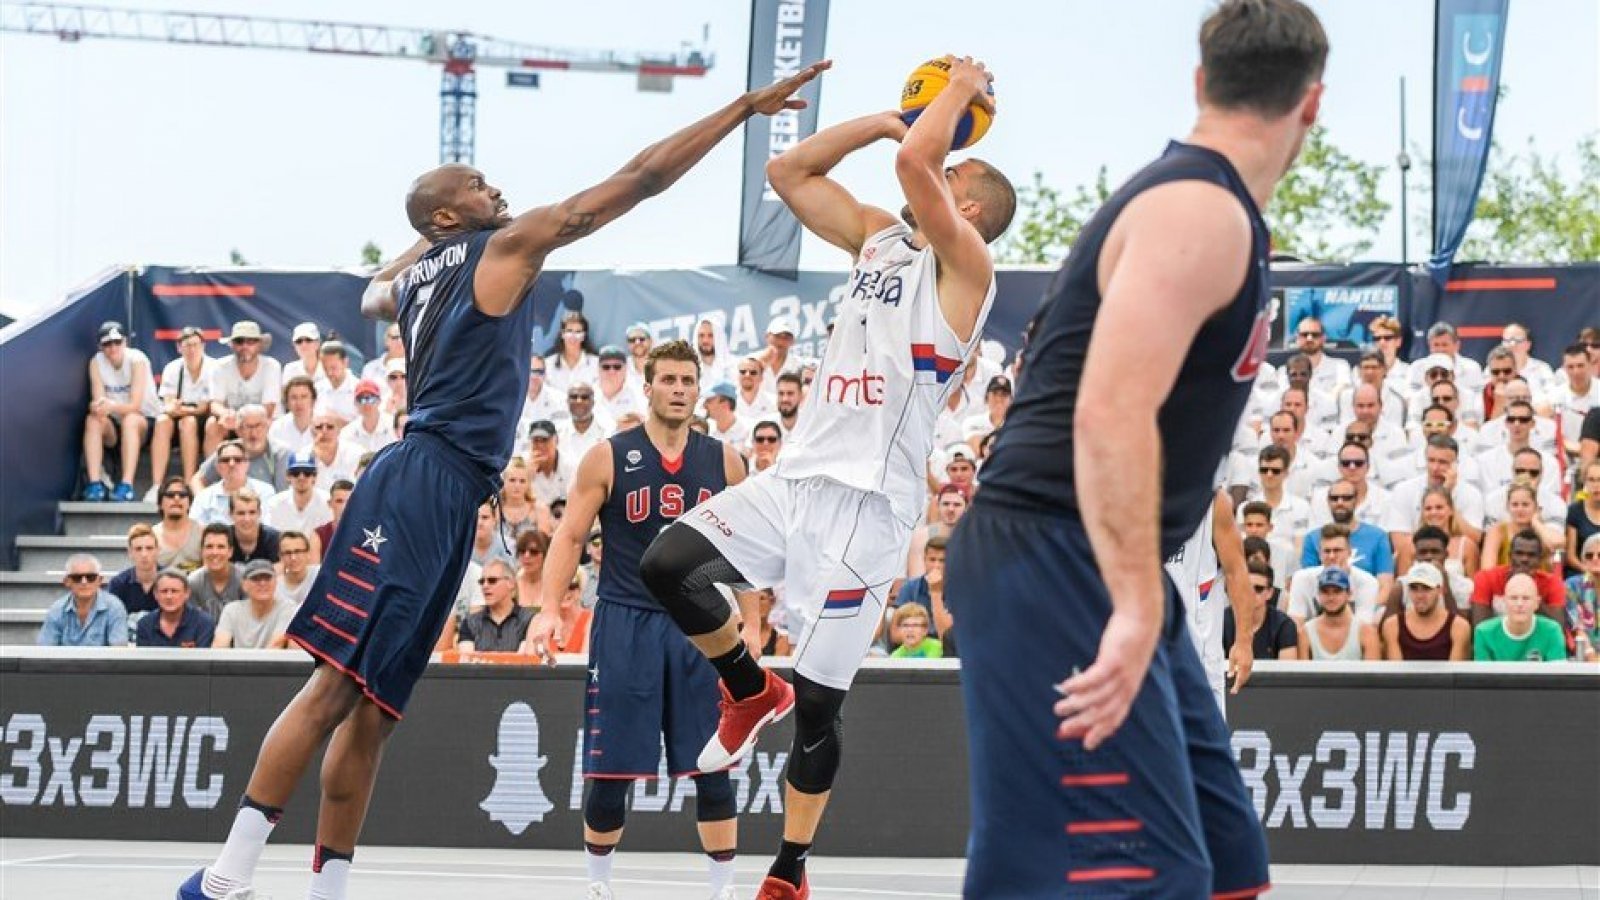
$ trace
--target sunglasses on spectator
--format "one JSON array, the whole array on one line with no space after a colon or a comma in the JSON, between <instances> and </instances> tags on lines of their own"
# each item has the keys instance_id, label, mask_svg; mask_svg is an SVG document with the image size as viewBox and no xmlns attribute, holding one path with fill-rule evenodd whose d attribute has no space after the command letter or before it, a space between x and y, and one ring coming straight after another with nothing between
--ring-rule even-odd
<instances>
[{"instance_id":1,"label":"sunglasses on spectator","mask_svg":"<svg viewBox=\"0 0 1600 900\"><path fill-rule=\"evenodd\" d=\"M1506 418L1507 423L1514 424L1530 424L1533 420L1533 416L1515 416L1507 415Z\"/></svg>"},{"instance_id":2,"label":"sunglasses on spectator","mask_svg":"<svg viewBox=\"0 0 1600 900\"><path fill-rule=\"evenodd\" d=\"M776 436L760 436L752 438L753 443L760 444L774 444L779 442L780 438Z\"/></svg>"},{"instance_id":3,"label":"sunglasses on spectator","mask_svg":"<svg viewBox=\"0 0 1600 900\"><path fill-rule=\"evenodd\" d=\"M379 398L371 395L364 395L364 396L357 398L355 402L359 405L375 405L380 402Z\"/></svg>"},{"instance_id":4,"label":"sunglasses on spectator","mask_svg":"<svg viewBox=\"0 0 1600 900\"><path fill-rule=\"evenodd\" d=\"M519 555L529 555L540 556L544 555L545 552L535 547L530 547L519 551Z\"/></svg>"},{"instance_id":5,"label":"sunglasses on spectator","mask_svg":"<svg viewBox=\"0 0 1600 900\"><path fill-rule=\"evenodd\" d=\"M1357 442L1370 442L1373 435L1359 432L1351 432L1346 435L1346 440Z\"/></svg>"},{"instance_id":6,"label":"sunglasses on spectator","mask_svg":"<svg viewBox=\"0 0 1600 900\"><path fill-rule=\"evenodd\" d=\"M1323 332L1321 331L1298 331L1298 337L1323 337Z\"/></svg>"},{"instance_id":7,"label":"sunglasses on spectator","mask_svg":"<svg viewBox=\"0 0 1600 900\"><path fill-rule=\"evenodd\" d=\"M97 573L76 573L65 576L65 580L71 583L83 584L96 582L102 577Z\"/></svg>"},{"instance_id":8,"label":"sunglasses on spectator","mask_svg":"<svg viewBox=\"0 0 1600 900\"><path fill-rule=\"evenodd\" d=\"M230 456L220 456L217 460L219 464L236 464L244 461L245 457L241 455L234 455Z\"/></svg>"},{"instance_id":9,"label":"sunglasses on spectator","mask_svg":"<svg viewBox=\"0 0 1600 900\"><path fill-rule=\"evenodd\" d=\"M161 496L166 499L173 499L177 498L190 499L192 495L188 490L170 490L162 493Z\"/></svg>"},{"instance_id":10,"label":"sunglasses on spectator","mask_svg":"<svg viewBox=\"0 0 1600 900\"><path fill-rule=\"evenodd\" d=\"M530 368L530 375L542 377L547 373L544 367Z\"/></svg>"},{"instance_id":11,"label":"sunglasses on spectator","mask_svg":"<svg viewBox=\"0 0 1600 900\"><path fill-rule=\"evenodd\" d=\"M235 345L241 344L256 345L260 343L260 340L255 338L239 338L231 340L231 343Z\"/></svg>"},{"instance_id":12,"label":"sunglasses on spectator","mask_svg":"<svg viewBox=\"0 0 1600 900\"><path fill-rule=\"evenodd\" d=\"M588 392L583 392L581 393L569 393L568 398L570 400L593 400L593 394Z\"/></svg>"},{"instance_id":13,"label":"sunglasses on spectator","mask_svg":"<svg viewBox=\"0 0 1600 900\"><path fill-rule=\"evenodd\" d=\"M601 364L599 368L604 371L610 371L621 370L625 366L621 363L609 362Z\"/></svg>"},{"instance_id":14,"label":"sunglasses on spectator","mask_svg":"<svg viewBox=\"0 0 1600 900\"><path fill-rule=\"evenodd\" d=\"M1521 476L1527 476L1535 478L1542 476L1542 470L1539 468L1513 468L1514 475Z\"/></svg>"},{"instance_id":15,"label":"sunglasses on spectator","mask_svg":"<svg viewBox=\"0 0 1600 900\"><path fill-rule=\"evenodd\" d=\"M743 376L754 376L759 374L759 369L749 369L741 368L738 373Z\"/></svg>"},{"instance_id":16,"label":"sunglasses on spectator","mask_svg":"<svg viewBox=\"0 0 1600 900\"><path fill-rule=\"evenodd\" d=\"M1252 586L1254 593L1266 593L1271 591L1273 587L1269 584L1253 584Z\"/></svg>"},{"instance_id":17,"label":"sunglasses on spectator","mask_svg":"<svg viewBox=\"0 0 1600 900\"><path fill-rule=\"evenodd\" d=\"M1375 341L1383 342L1400 341L1400 335L1386 334L1379 334L1374 337Z\"/></svg>"},{"instance_id":18,"label":"sunglasses on spectator","mask_svg":"<svg viewBox=\"0 0 1600 900\"><path fill-rule=\"evenodd\" d=\"M386 376L388 380L403 380L406 376L402 373L398 372L391 372Z\"/></svg>"},{"instance_id":19,"label":"sunglasses on spectator","mask_svg":"<svg viewBox=\"0 0 1600 900\"><path fill-rule=\"evenodd\" d=\"M1352 494L1338 494L1340 495L1329 494L1327 499L1331 502L1342 503L1354 502L1356 496Z\"/></svg>"},{"instance_id":20,"label":"sunglasses on spectator","mask_svg":"<svg viewBox=\"0 0 1600 900\"><path fill-rule=\"evenodd\" d=\"M502 581L510 580L500 576L483 576L478 579L478 584L482 586L492 585Z\"/></svg>"},{"instance_id":21,"label":"sunglasses on spectator","mask_svg":"<svg viewBox=\"0 0 1600 900\"><path fill-rule=\"evenodd\" d=\"M313 424L313 430L318 432L325 431L337 430L338 426L327 423Z\"/></svg>"},{"instance_id":22,"label":"sunglasses on spectator","mask_svg":"<svg viewBox=\"0 0 1600 900\"><path fill-rule=\"evenodd\" d=\"M1367 460L1361 459L1339 459L1339 466L1343 468L1357 468L1366 466L1368 464Z\"/></svg>"},{"instance_id":23,"label":"sunglasses on spectator","mask_svg":"<svg viewBox=\"0 0 1600 900\"><path fill-rule=\"evenodd\" d=\"M627 339L629 344L636 343L647 343L651 339L647 336L634 336Z\"/></svg>"},{"instance_id":24,"label":"sunglasses on spectator","mask_svg":"<svg viewBox=\"0 0 1600 900\"><path fill-rule=\"evenodd\" d=\"M315 470L297 469L288 472L289 477L293 478L298 477L314 478L317 474Z\"/></svg>"},{"instance_id":25,"label":"sunglasses on spectator","mask_svg":"<svg viewBox=\"0 0 1600 900\"><path fill-rule=\"evenodd\" d=\"M1511 374L1513 370L1510 368L1490 368L1489 372L1491 375L1500 376L1506 376Z\"/></svg>"},{"instance_id":26,"label":"sunglasses on spectator","mask_svg":"<svg viewBox=\"0 0 1600 900\"><path fill-rule=\"evenodd\" d=\"M101 342L99 345L103 347L117 345L121 345L125 343L124 339L116 338L118 339L109 339Z\"/></svg>"},{"instance_id":27,"label":"sunglasses on spectator","mask_svg":"<svg viewBox=\"0 0 1600 900\"><path fill-rule=\"evenodd\" d=\"M1258 468L1259 474L1266 475L1280 475L1284 473L1285 469L1283 467L1263 466Z\"/></svg>"},{"instance_id":28,"label":"sunglasses on spectator","mask_svg":"<svg viewBox=\"0 0 1600 900\"><path fill-rule=\"evenodd\" d=\"M315 344L320 342L314 338L301 338L299 339L295 339L292 343L297 345L304 344Z\"/></svg>"},{"instance_id":29,"label":"sunglasses on spectator","mask_svg":"<svg viewBox=\"0 0 1600 900\"><path fill-rule=\"evenodd\" d=\"M1591 552L1582 554L1582 559L1586 561L1595 561L1600 560L1600 552Z\"/></svg>"},{"instance_id":30,"label":"sunglasses on spectator","mask_svg":"<svg viewBox=\"0 0 1600 900\"><path fill-rule=\"evenodd\" d=\"M1513 336L1511 337L1505 337L1502 339L1502 343L1507 344L1518 344L1525 343L1529 340L1525 337Z\"/></svg>"}]
</instances>

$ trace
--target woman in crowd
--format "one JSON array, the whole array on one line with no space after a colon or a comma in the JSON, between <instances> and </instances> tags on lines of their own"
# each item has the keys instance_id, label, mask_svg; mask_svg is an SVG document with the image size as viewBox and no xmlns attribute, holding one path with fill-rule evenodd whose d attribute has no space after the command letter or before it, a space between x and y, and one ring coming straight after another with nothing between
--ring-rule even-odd
<instances>
[{"instance_id":1,"label":"woman in crowd","mask_svg":"<svg viewBox=\"0 0 1600 900\"><path fill-rule=\"evenodd\" d=\"M1536 489L1528 484L1520 482L1512 484L1506 494L1507 520L1498 523L1486 530L1479 568L1485 568L1508 564L1510 560L1510 538L1524 530L1532 530L1539 534L1547 551L1562 549L1565 543L1564 536L1552 528L1539 521L1539 511Z\"/></svg>"},{"instance_id":2,"label":"woman in crowd","mask_svg":"<svg viewBox=\"0 0 1600 900\"><path fill-rule=\"evenodd\" d=\"M1569 505L1566 520L1566 560L1573 561L1579 558L1579 551L1592 535L1600 534L1600 461L1588 463L1584 469L1580 485L1582 494Z\"/></svg>"},{"instance_id":3,"label":"woman in crowd","mask_svg":"<svg viewBox=\"0 0 1600 900\"><path fill-rule=\"evenodd\" d=\"M580 312L570 311L563 315L558 335L546 359L546 385L562 396L573 382L583 382L592 386L597 382L599 372L597 351L592 341L588 322Z\"/></svg>"},{"instance_id":4,"label":"woman in crowd","mask_svg":"<svg viewBox=\"0 0 1600 900\"><path fill-rule=\"evenodd\" d=\"M1464 531L1456 511L1453 496L1450 491L1441 487L1430 487L1424 492L1418 526L1432 526L1443 530L1450 538L1445 566L1453 573L1462 577L1470 577L1478 571L1481 558L1480 544ZM1407 572L1414 559L1414 555L1408 543L1396 560L1396 572Z\"/></svg>"}]
</instances>

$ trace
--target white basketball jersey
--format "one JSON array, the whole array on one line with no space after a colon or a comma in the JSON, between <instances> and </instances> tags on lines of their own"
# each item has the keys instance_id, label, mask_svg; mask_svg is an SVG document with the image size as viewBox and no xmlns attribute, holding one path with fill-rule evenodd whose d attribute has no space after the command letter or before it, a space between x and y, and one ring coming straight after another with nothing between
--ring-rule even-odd
<instances>
[{"instance_id":1,"label":"white basketball jersey","mask_svg":"<svg viewBox=\"0 0 1600 900\"><path fill-rule=\"evenodd\" d=\"M1166 571L1173 581L1183 602L1190 632L1202 660L1209 670L1221 665L1226 657L1222 645L1224 614L1229 602L1223 573L1213 542L1214 513L1209 505L1197 530L1165 563Z\"/></svg>"},{"instance_id":2,"label":"white basketball jersey","mask_svg":"<svg viewBox=\"0 0 1600 900\"><path fill-rule=\"evenodd\" d=\"M133 394L133 379L136 362L145 363L144 391L140 413L148 417L158 416L162 409L146 355L136 348L126 347L124 351L124 359L121 368L113 367L103 351L95 353L94 362L100 375L106 399L113 403L121 404L130 402Z\"/></svg>"},{"instance_id":3,"label":"white basketball jersey","mask_svg":"<svg viewBox=\"0 0 1600 900\"><path fill-rule=\"evenodd\" d=\"M977 343L993 303L995 285L992 277L970 340L960 341L945 321L937 298L937 264L932 247L914 248L909 226L897 223L872 236L864 246L839 305L834 329L795 428L786 440L775 473L788 479L823 476L860 490L886 494L896 517L909 525L925 515L926 473L937 418L951 391L961 386L963 368Z\"/></svg>"}]
</instances>

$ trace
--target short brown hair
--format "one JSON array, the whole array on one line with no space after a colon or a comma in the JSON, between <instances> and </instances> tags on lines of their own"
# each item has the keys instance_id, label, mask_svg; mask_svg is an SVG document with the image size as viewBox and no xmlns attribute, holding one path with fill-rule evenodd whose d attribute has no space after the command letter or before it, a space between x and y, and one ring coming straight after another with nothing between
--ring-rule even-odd
<instances>
[{"instance_id":1,"label":"short brown hair","mask_svg":"<svg viewBox=\"0 0 1600 900\"><path fill-rule=\"evenodd\" d=\"M645 383L653 383L655 377L656 363L661 360L694 363L697 380L700 370L699 354L687 341L679 339L660 344L652 348L647 356L644 371Z\"/></svg>"},{"instance_id":2,"label":"short brown hair","mask_svg":"<svg viewBox=\"0 0 1600 900\"><path fill-rule=\"evenodd\" d=\"M1314 12L1297 0L1223 0L1202 25L1199 40L1206 102L1225 109L1247 110L1272 119L1282 116L1298 105L1308 89L1321 78L1328 53L1328 37Z\"/></svg>"},{"instance_id":3,"label":"short brown hair","mask_svg":"<svg viewBox=\"0 0 1600 900\"><path fill-rule=\"evenodd\" d=\"M259 511L261 504L261 498L252 488L244 487L234 493L229 500L229 510L230 516L241 502L250 503L255 503Z\"/></svg>"},{"instance_id":4,"label":"short brown hair","mask_svg":"<svg viewBox=\"0 0 1600 900\"><path fill-rule=\"evenodd\" d=\"M144 523L136 523L129 528L127 534L127 544L130 548L135 540L142 537L148 537L154 540L155 538L152 527Z\"/></svg>"},{"instance_id":5,"label":"short brown hair","mask_svg":"<svg viewBox=\"0 0 1600 900\"><path fill-rule=\"evenodd\" d=\"M296 540L304 544L309 551L310 545L310 539L303 533L296 530L286 530L280 533L279 539L280 549L285 541Z\"/></svg>"},{"instance_id":6,"label":"short brown hair","mask_svg":"<svg viewBox=\"0 0 1600 900\"><path fill-rule=\"evenodd\" d=\"M976 165L980 171L968 180L966 192L969 199L977 201L980 206L980 212L974 224L986 243L992 243L1004 234L1013 219L1017 204L1016 191L1009 179L994 166L980 159L973 158L968 161Z\"/></svg>"},{"instance_id":7,"label":"short brown hair","mask_svg":"<svg viewBox=\"0 0 1600 900\"><path fill-rule=\"evenodd\" d=\"M281 393L282 404L286 408L288 404L288 396L291 389L295 387L306 387L310 392L312 401L317 400L318 392L314 381L310 376L298 375L288 379L283 383Z\"/></svg>"}]
</instances>

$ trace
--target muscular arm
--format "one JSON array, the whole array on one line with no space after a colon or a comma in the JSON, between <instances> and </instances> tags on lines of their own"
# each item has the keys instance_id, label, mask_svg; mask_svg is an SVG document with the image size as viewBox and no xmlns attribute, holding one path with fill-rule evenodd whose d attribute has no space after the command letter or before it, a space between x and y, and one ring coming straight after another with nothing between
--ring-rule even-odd
<instances>
[{"instance_id":1,"label":"muscular arm","mask_svg":"<svg viewBox=\"0 0 1600 900\"><path fill-rule=\"evenodd\" d=\"M391 321L396 317L398 300L394 293L394 281L429 249L431 242L423 237L375 274L361 296L360 313L367 319Z\"/></svg>"},{"instance_id":2,"label":"muscular arm","mask_svg":"<svg viewBox=\"0 0 1600 900\"><path fill-rule=\"evenodd\" d=\"M601 507L609 495L613 474L610 441L601 441L584 455L567 496L567 506L560 523L551 539L541 577L541 596L548 599L540 615L555 614L579 563L583 546Z\"/></svg>"},{"instance_id":3,"label":"muscular arm","mask_svg":"<svg viewBox=\"0 0 1600 900\"><path fill-rule=\"evenodd\" d=\"M726 485L731 488L745 480L748 468L743 459L732 445L728 443L723 443L723 451Z\"/></svg>"},{"instance_id":4,"label":"muscular arm","mask_svg":"<svg viewBox=\"0 0 1600 900\"><path fill-rule=\"evenodd\" d=\"M848 154L882 139L899 140L906 134L906 126L895 113L887 112L861 117L826 128L769 161L766 168L768 182L805 227L829 243L850 253L853 259L859 255L866 238L898 221L890 212L858 202L842 185L826 176Z\"/></svg>"},{"instance_id":5,"label":"muscular arm","mask_svg":"<svg viewBox=\"0 0 1600 900\"><path fill-rule=\"evenodd\" d=\"M823 60L772 86L747 93L711 115L644 149L610 178L559 203L526 211L491 236L473 280L477 305L485 314L502 315L514 308L550 252L585 237L671 186L725 137L753 115L803 107L805 102L789 98L832 64Z\"/></svg>"}]
</instances>

